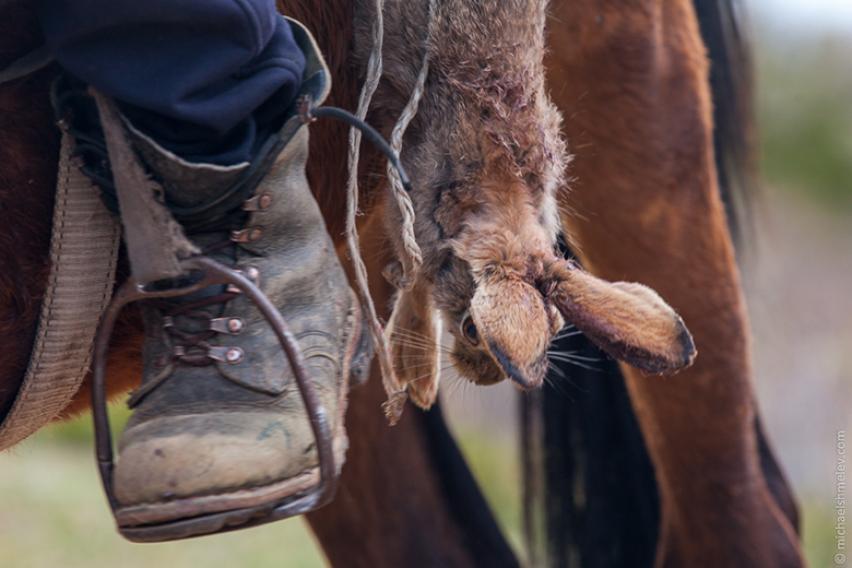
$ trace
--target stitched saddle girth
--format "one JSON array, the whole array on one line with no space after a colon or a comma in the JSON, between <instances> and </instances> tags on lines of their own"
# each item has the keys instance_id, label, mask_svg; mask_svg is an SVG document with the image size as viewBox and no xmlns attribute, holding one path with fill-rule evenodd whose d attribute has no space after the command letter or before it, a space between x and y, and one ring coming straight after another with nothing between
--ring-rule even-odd
<instances>
[{"instance_id":1,"label":"stitched saddle girth","mask_svg":"<svg viewBox=\"0 0 852 568\"><path fill-rule=\"evenodd\" d=\"M58 416L68 405L89 371L93 342L99 321L112 296L121 231L119 223L105 208L95 185L81 173L72 157L74 140L63 131L59 160L50 249L50 271L41 309L36 336L25 376L10 412L0 424L0 450L13 446L29 436Z\"/></svg>"}]
</instances>

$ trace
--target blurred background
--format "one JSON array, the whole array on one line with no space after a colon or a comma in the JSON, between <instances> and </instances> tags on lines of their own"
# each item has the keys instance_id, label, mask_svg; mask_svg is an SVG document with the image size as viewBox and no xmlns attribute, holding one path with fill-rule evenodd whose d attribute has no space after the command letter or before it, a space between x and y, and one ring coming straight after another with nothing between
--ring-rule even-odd
<instances>
[{"instance_id":1,"label":"blurred background","mask_svg":"<svg viewBox=\"0 0 852 568\"><path fill-rule=\"evenodd\" d=\"M763 206L757 210L757 229L752 247L744 256L743 268L754 339L755 369L759 403L775 448L799 498L803 516L806 551L813 567L832 566L835 547L834 471L837 460L836 441L838 431L852 432L852 56L852 2L845 0L759 0L748 4L757 76L757 108L764 187Z\"/></svg>"},{"instance_id":2,"label":"blurred background","mask_svg":"<svg viewBox=\"0 0 852 568\"><path fill-rule=\"evenodd\" d=\"M852 171L852 0L751 0L746 2L745 27L749 30L756 64L756 96L764 187L753 233L746 233L743 268L754 338L755 371L759 401L772 441L798 495L803 513L806 552L813 566L831 566L834 543L834 471L838 430L852 431ZM0 455L0 568L173 566L306 567L323 566L321 554L299 519L246 531L177 544L131 545L115 534L92 457L90 419L47 429L12 452ZM520 546L520 479L512 391L499 386L480 390L451 379L443 389L451 422L476 473L513 544Z\"/></svg>"}]
</instances>

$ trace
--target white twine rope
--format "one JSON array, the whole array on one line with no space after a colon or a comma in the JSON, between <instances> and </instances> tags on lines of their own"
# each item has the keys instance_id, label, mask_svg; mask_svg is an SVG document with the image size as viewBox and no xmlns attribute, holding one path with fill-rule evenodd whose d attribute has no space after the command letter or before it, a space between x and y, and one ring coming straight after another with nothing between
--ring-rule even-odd
<instances>
[{"instance_id":1,"label":"white twine rope","mask_svg":"<svg viewBox=\"0 0 852 568\"><path fill-rule=\"evenodd\" d=\"M383 406L387 418L392 425L398 422L407 396L394 371L389 350L369 289L366 267L360 253L360 244L356 223L359 196L358 181L358 165L360 154L361 132L351 127L349 134L348 170L347 193L348 197L346 227L347 246L353 263L358 291L361 298L361 303L367 312L368 327L379 361L383 383L388 399ZM359 96L359 100L355 115L361 120L365 119L372 98L382 74L383 20L383 10L384 0L375 0L375 18L372 29L373 47L368 61L366 79Z\"/></svg>"},{"instance_id":2,"label":"white twine rope","mask_svg":"<svg viewBox=\"0 0 852 568\"><path fill-rule=\"evenodd\" d=\"M402 258L403 276L399 283L400 287L404 289L409 289L413 287L418 272L423 261L422 252L416 240L414 226L415 212L411 198L404 188L399 174L392 164L388 163L387 172L393 197L396 201L401 214L402 228L401 226L403 250ZM428 20L427 36L424 42L424 51L420 70L413 91L392 132L390 143L392 149L399 155L401 154L403 138L406 130L418 111L419 105L425 90L425 85L429 72L429 39L431 38L435 19L437 0L429 0L427 22Z\"/></svg>"},{"instance_id":3,"label":"white twine rope","mask_svg":"<svg viewBox=\"0 0 852 568\"><path fill-rule=\"evenodd\" d=\"M359 194L358 183L358 165L360 154L361 132L354 128L350 128L349 140L347 193L348 197L346 227L347 247L354 266L357 287L361 302L367 313L368 327L379 360L384 388L388 398L383 407L390 424L396 424L400 418L407 394L395 373L389 347L369 291L367 270L360 253L360 242L357 230L357 221ZM392 194L399 207L402 216L403 258L404 282L406 287L412 286L417 272L422 263L422 252L416 241L414 229L414 208L410 197L404 188L396 170L389 164L388 169ZM383 14L384 0L375 0L375 19L372 29L373 47L368 60L365 82L360 93L356 114L359 119L364 120L382 75L382 56L384 29ZM429 32L424 48L423 62L413 91L392 132L391 147L399 154L406 129L416 114L423 94L429 69L428 58L428 39L431 35L437 0L429 0Z\"/></svg>"}]
</instances>

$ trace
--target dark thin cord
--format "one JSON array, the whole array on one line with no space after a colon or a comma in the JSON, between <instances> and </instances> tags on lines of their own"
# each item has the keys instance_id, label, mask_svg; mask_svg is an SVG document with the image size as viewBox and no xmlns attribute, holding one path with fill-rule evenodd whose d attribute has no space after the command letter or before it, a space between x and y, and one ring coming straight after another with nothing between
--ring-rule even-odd
<instances>
[{"instance_id":1,"label":"dark thin cord","mask_svg":"<svg viewBox=\"0 0 852 568\"><path fill-rule=\"evenodd\" d=\"M361 131L366 139L374 145L387 159L398 172L404 189L410 193L412 189L411 183L398 156L381 134L368 124L349 112L340 108L327 106L315 108L307 106L301 113L307 121L320 118L330 118L339 120Z\"/></svg>"}]
</instances>

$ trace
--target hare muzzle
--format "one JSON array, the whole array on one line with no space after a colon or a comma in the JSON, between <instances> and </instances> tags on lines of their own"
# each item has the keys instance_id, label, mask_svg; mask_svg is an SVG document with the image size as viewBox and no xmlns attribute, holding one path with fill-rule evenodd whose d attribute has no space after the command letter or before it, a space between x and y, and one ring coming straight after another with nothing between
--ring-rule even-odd
<instances>
[{"instance_id":1,"label":"hare muzzle","mask_svg":"<svg viewBox=\"0 0 852 568\"><path fill-rule=\"evenodd\" d=\"M547 370L547 359L546 352L552 336L551 318L545 306L543 297L537 289L522 280L514 279L497 279L480 283L471 302L471 314L481 337L482 348L488 352L504 375L524 390L541 386Z\"/></svg>"}]
</instances>

